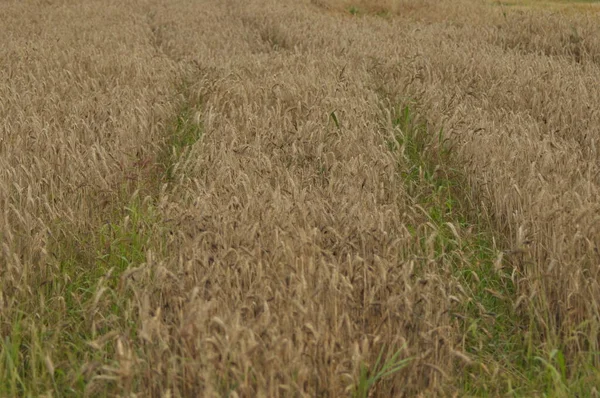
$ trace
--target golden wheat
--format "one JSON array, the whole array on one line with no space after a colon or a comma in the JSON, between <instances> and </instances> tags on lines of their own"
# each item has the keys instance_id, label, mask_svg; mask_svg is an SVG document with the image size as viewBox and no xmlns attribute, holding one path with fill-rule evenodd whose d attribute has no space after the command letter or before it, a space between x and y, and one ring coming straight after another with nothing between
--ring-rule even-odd
<instances>
[{"instance_id":1,"label":"golden wheat","mask_svg":"<svg viewBox=\"0 0 600 398\"><path fill-rule=\"evenodd\" d=\"M598 161L600 46L597 15L469 1L273 1L85 1L2 2L0 27L5 38L0 49L0 303L0 396L355 396L592 394L597 383L600 276L600 173Z\"/></svg>"}]
</instances>

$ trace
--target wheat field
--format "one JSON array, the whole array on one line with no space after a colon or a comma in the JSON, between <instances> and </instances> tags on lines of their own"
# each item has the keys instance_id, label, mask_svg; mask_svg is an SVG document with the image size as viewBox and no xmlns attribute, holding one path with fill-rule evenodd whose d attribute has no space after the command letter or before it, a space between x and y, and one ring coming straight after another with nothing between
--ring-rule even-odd
<instances>
[{"instance_id":1,"label":"wheat field","mask_svg":"<svg viewBox=\"0 0 600 398\"><path fill-rule=\"evenodd\" d=\"M168 0L37 0L0 2L0 224L0 396L249 397L562 396L597 397L600 393L600 156L600 15L592 2L498 2L474 0Z\"/></svg>"}]
</instances>

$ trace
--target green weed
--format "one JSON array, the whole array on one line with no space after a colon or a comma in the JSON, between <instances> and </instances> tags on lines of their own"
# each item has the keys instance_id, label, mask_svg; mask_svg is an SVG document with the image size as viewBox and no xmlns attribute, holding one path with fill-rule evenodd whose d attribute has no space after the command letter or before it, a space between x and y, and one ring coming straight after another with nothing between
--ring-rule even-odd
<instances>
[{"instance_id":1,"label":"green weed","mask_svg":"<svg viewBox=\"0 0 600 398\"><path fill-rule=\"evenodd\" d=\"M380 352L378 357L372 368L363 363L360 367L359 379L353 394L353 398L367 398L371 390L377 383L398 372L407 366L413 358L408 358L400 359L400 354L404 347L397 351L382 363L383 355L385 348L384 346Z\"/></svg>"},{"instance_id":2,"label":"green weed","mask_svg":"<svg viewBox=\"0 0 600 398\"><path fill-rule=\"evenodd\" d=\"M168 138L159 156L158 162L162 171L162 179L165 181L172 181L174 177L174 170L176 162L180 160L187 150L202 137L203 129L202 125L194 120L195 113L197 112L196 108L186 103L180 110L174 121L171 134L168 135Z\"/></svg>"},{"instance_id":3,"label":"green weed","mask_svg":"<svg viewBox=\"0 0 600 398\"><path fill-rule=\"evenodd\" d=\"M421 232L420 240L423 250L432 250L426 243L434 233L433 255L449 267L463 291L463 298L452 314L463 326L463 351L478 359L478 365L467 367L458 387L467 395L480 395L505 393L517 387L522 392L533 392L539 387L538 382L531 382L531 375L542 371L541 361L534 359L538 352L534 336L535 326L528 315L515 309L514 302L517 291L513 278L503 270L502 255L497 246L496 238L487 227L488 223L479 213L469 197L466 180L457 169L453 168L452 150L441 129L437 134L432 134L426 123L419 120L408 105L394 110L393 126L396 130L396 143L388 143L388 147L399 152L401 157L399 168L407 189L417 205L424 209L427 220L434 230ZM555 376L551 383L557 386Z\"/></svg>"}]
</instances>

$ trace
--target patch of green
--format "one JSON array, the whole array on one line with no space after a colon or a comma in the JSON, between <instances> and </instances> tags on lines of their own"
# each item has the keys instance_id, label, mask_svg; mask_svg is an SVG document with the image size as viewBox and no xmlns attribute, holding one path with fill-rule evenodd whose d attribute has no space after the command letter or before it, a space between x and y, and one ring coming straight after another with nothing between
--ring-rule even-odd
<instances>
[{"instance_id":1,"label":"patch of green","mask_svg":"<svg viewBox=\"0 0 600 398\"><path fill-rule=\"evenodd\" d=\"M377 383L398 372L407 366L413 358L408 358L400 359L400 354L403 349L398 350L382 363L383 355L385 348L383 346L376 361L371 369L367 364L362 363L360 367L359 379L352 395L353 398L368 398L371 390Z\"/></svg>"},{"instance_id":2,"label":"patch of green","mask_svg":"<svg viewBox=\"0 0 600 398\"><path fill-rule=\"evenodd\" d=\"M337 129L340 129L341 127L340 123L334 109L330 114L330 117L334 123Z\"/></svg>"},{"instance_id":3,"label":"patch of green","mask_svg":"<svg viewBox=\"0 0 600 398\"><path fill-rule=\"evenodd\" d=\"M167 145L172 149L174 156L180 156L185 149L191 146L201 138L202 134L202 126L192 120L195 109L185 105L181 110L176 119L176 125L173 134L170 136L170 140Z\"/></svg>"},{"instance_id":4,"label":"patch of green","mask_svg":"<svg viewBox=\"0 0 600 398\"><path fill-rule=\"evenodd\" d=\"M25 293L19 317L11 320L11 329L3 336L0 346L0 396L36 396L49 393L59 396L82 396L89 382L100 370L101 366L114 366L115 351L113 338L98 344L93 342L113 333L133 341L136 337L136 328L130 306L131 292L126 289L121 278L125 272L139 266L146 261L146 253L151 248L155 253L161 251L160 242L164 241L160 227L160 218L153 204L155 200L152 196L141 198L140 192L156 193L155 184L170 178L173 166L189 147L201 137L202 127L193 121L195 109L185 103L173 123L173 129L169 132L163 152L159 172L146 180L137 181L136 185L125 184L113 195L112 204L102 210L102 215L97 215L78 227L59 221L52 230L49 252L53 263L51 276L39 283L39 303L31 302L31 293ZM106 380L104 386L119 389L115 381Z\"/></svg>"},{"instance_id":5,"label":"patch of green","mask_svg":"<svg viewBox=\"0 0 600 398\"><path fill-rule=\"evenodd\" d=\"M162 169L162 178L166 181L172 181L174 177L175 167L176 163L180 160L191 147L195 143L202 137L203 130L202 125L194 121L194 113L196 112L194 108L187 105L181 109L174 122L172 131L167 142L159 156L158 162Z\"/></svg>"},{"instance_id":6,"label":"patch of green","mask_svg":"<svg viewBox=\"0 0 600 398\"><path fill-rule=\"evenodd\" d=\"M349 7L348 11L351 15L355 16L359 14L360 12L360 11L357 6L352 6L350 7Z\"/></svg>"},{"instance_id":7,"label":"patch of green","mask_svg":"<svg viewBox=\"0 0 600 398\"><path fill-rule=\"evenodd\" d=\"M87 383L93 375L85 365L111 366L114 355L114 347L109 343L95 348L91 342L111 332L116 332L128 338L135 338L135 327L132 323L128 305L131 295L121 284L121 275L127 270L140 266L145 260L150 244L157 251L156 244L152 239L158 223L157 214L152 206L134 195L121 213L115 214L96 231L87 235L61 235L52 247L59 272L39 288L40 300L46 300L45 308L41 308L35 313L27 313L25 306L21 316L13 321L13 329L3 339L0 353L0 396L37 396L51 391L58 396L80 396L84 391Z\"/></svg>"},{"instance_id":8,"label":"patch of green","mask_svg":"<svg viewBox=\"0 0 600 398\"><path fill-rule=\"evenodd\" d=\"M195 120L195 116L198 110L200 99L192 101L188 87L183 90L187 99L181 106L177 115L173 121L171 131L163 148L159 155L158 162L162 171L162 179L168 182L173 180L174 176L174 169L176 164L194 144L201 139L203 132L203 126L199 121Z\"/></svg>"},{"instance_id":9,"label":"patch of green","mask_svg":"<svg viewBox=\"0 0 600 398\"><path fill-rule=\"evenodd\" d=\"M423 208L430 230L414 229L419 236L422 248L450 269L463 291L458 293L462 297L452 314L463 326L463 349L476 363L466 367L458 387L465 395L530 394L539 391L554 391L555 384L548 384L536 376L544 371L544 365L536 358L542 351L537 336L536 324L528 314L515 309L516 288L511 277L503 268L502 257L487 220L480 215L470 199L466 178L457 169L453 168L452 149L441 131L432 133L426 123L419 120L408 105L395 110L393 120L396 131L395 142L387 142L390 149L398 152L401 157L399 167L407 190L416 205Z\"/></svg>"},{"instance_id":10,"label":"patch of green","mask_svg":"<svg viewBox=\"0 0 600 398\"><path fill-rule=\"evenodd\" d=\"M111 289L115 289L120 276L127 268L140 264L145 261L145 253L148 248L158 216L152 204L143 201L135 192L128 205L110 217L95 231L87 236L72 236L70 244L65 245L64 241L60 242L60 273L66 281L49 287L55 292L64 290L68 306L77 302L85 302L96 292L99 282Z\"/></svg>"},{"instance_id":11,"label":"patch of green","mask_svg":"<svg viewBox=\"0 0 600 398\"><path fill-rule=\"evenodd\" d=\"M600 385L600 372L595 365L599 352L579 348L581 353L568 355L578 337L588 326L588 321L570 331L570 336L549 336L543 322L552 322L553 314L542 314L534 307L535 303L522 296L515 284L519 279L505 259L504 253L498 247L504 239L493 232L491 220L478 212L478 206L473 203L467 178L452 165L456 165L450 141L445 138L442 130L435 132L413 112L409 105L394 109L393 125L396 130L395 139L387 142L388 148L400 154L399 169L413 203L423 210L429 229L408 226L409 231L417 238L428 258L433 256L448 269L461 287L454 295L461 298L451 313L463 327L463 349L474 362L463 367L464 371L456 386L463 396L497 396L501 395L524 396L592 396L590 392L593 386ZM456 366L462 366L462 359Z\"/></svg>"},{"instance_id":12,"label":"patch of green","mask_svg":"<svg viewBox=\"0 0 600 398\"><path fill-rule=\"evenodd\" d=\"M167 132L155 166L151 168L157 172L144 174L132 183L125 178L123 184L112 192L109 205L96 209L90 209L90 217L75 223L59 220L50 228L48 252L48 270L36 276L39 280L25 282L22 290L14 292L18 304L13 304L12 320L0 317L0 396L32 396L49 395L62 397L79 396L89 393L90 381L111 369L117 372L119 367L115 338L137 341L137 316L131 304L133 293L123 279L127 273L143 265L149 250L160 256L164 254L162 221L155 206L160 184L173 178L174 167L180 159L202 135L202 125L194 120L200 99L192 95L190 85L186 83L177 88L184 97L180 109ZM100 384L104 395L129 395L130 382L120 383L118 377L94 380L95 388Z\"/></svg>"}]
</instances>

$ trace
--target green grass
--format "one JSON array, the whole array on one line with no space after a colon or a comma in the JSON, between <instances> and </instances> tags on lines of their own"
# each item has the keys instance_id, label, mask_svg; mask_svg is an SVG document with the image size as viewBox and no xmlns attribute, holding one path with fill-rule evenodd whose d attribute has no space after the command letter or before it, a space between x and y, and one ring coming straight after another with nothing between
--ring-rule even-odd
<instances>
[{"instance_id":1,"label":"green grass","mask_svg":"<svg viewBox=\"0 0 600 398\"><path fill-rule=\"evenodd\" d=\"M372 368L363 362L360 367L359 379L352 395L353 398L368 398L371 390L377 383L398 372L407 366L413 358L400 358L400 354L404 348L402 348L390 356L382 364L383 355L385 348L383 346L376 361Z\"/></svg>"},{"instance_id":2,"label":"green grass","mask_svg":"<svg viewBox=\"0 0 600 398\"><path fill-rule=\"evenodd\" d=\"M489 396L511 393L518 396L543 392L551 395L563 392L563 386L557 382L556 372L547 366L560 358L557 350L554 356L547 354L555 351L540 346L535 323L528 312L514 308L517 291L510 274L504 268L501 252L488 220L480 214L470 198L466 178L453 166L452 149L441 131L433 133L425 122L419 120L408 105L394 110L393 124L397 133L394 140L387 143L390 150L400 153L399 169L408 192L416 205L423 209L430 229L425 231L414 226L408 229L417 234L423 250L448 267L463 291L455 294L460 299L452 314L462 325L463 337L463 349L474 362L464 366L464 372L457 386L462 395ZM550 361L539 359L552 357ZM457 367L464 365L457 361Z\"/></svg>"},{"instance_id":3,"label":"green grass","mask_svg":"<svg viewBox=\"0 0 600 398\"><path fill-rule=\"evenodd\" d=\"M188 104L185 104L180 110L176 118L174 130L170 136L165 149L170 149L174 159L178 159L186 149L190 147L201 138L203 129L201 124L199 124L193 121L193 117L196 109Z\"/></svg>"},{"instance_id":4,"label":"green grass","mask_svg":"<svg viewBox=\"0 0 600 398\"><path fill-rule=\"evenodd\" d=\"M175 175L175 168L178 161L189 151L193 144L201 139L203 132L203 126L200 122L195 120L195 115L201 106L202 98L197 98L191 94L190 83L184 83L179 87L185 99L172 123L167 139L158 155L158 159L157 163L161 166L161 175L156 181L169 182L173 182Z\"/></svg>"},{"instance_id":5,"label":"green grass","mask_svg":"<svg viewBox=\"0 0 600 398\"><path fill-rule=\"evenodd\" d=\"M540 314L534 307L534 302L526 299L516 306L518 297L522 294L514 283L520 279L518 273L513 276L511 267L500 249L508 240L492 229L490 219L479 212L470 195L469 185L464 175L456 168L452 150L442 131L433 132L425 122L420 120L408 105L394 110L393 124L397 132L394 140L388 143L388 147L400 155L399 171L404 179L406 188L416 205L423 209L431 227L428 232L413 225L408 229L418 236L424 251L431 250L431 237L433 233L433 254L440 263L447 265L464 291L454 294L462 297L452 314L461 324L463 332L463 349L474 362L466 366L456 386L462 396L546 396L551 397L574 396L586 397L595 396L592 387L600 384L600 372L594 365L598 352L588 352L568 362L566 352L570 337L548 336L539 319L552 319L552 314ZM572 330L572 336L577 335L577 330ZM583 331L587 325L579 325Z\"/></svg>"},{"instance_id":6,"label":"green grass","mask_svg":"<svg viewBox=\"0 0 600 398\"><path fill-rule=\"evenodd\" d=\"M91 234L81 236L75 233L57 237L52 250L56 260L57 274L40 288L40 307L32 312L30 303L24 303L21 315L12 321L12 331L4 337L0 351L3 357L0 363L0 396L37 396L47 392L48 387L52 386L51 392L59 396L81 396L92 375L84 365L113 366L114 348L110 343L94 347L93 341L115 331L125 338L135 339L135 326L132 322L132 315L128 303L132 296L120 278L126 271L139 266L145 261L147 250L152 246L157 251L155 236L159 222L157 214L151 204L134 194L125 208Z\"/></svg>"},{"instance_id":7,"label":"green grass","mask_svg":"<svg viewBox=\"0 0 600 398\"><path fill-rule=\"evenodd\" d=\"M131 384L114 379L104 379L91 388L90 382L103 372L103 367L119 368L116 338L137 342L137 312L132 308L133 291L128 287L127 274L144 264L149 250L160 257L167 241L160 215L155 206L162 183L173 180L177 163L202 136L202 126L193 120L199 101L192 101L193 97L186 88L180 109L166 133L165 141L157 156L155 171L132 183L127 181L113 193L111 205L99 211L88 225L75 225L58 219L51 230L49 252L52 270L45 280L39 281L37 291L18 291L19 309L9 323L2 325L3 335L0 341L0 396L14 396L35 397L43 394L64 397L85 395L127 395ZM103 392L94 390L99 384Z\"/></svg>"}]
</instances>

